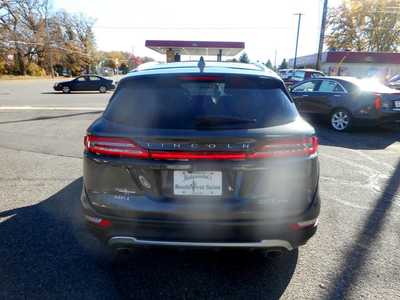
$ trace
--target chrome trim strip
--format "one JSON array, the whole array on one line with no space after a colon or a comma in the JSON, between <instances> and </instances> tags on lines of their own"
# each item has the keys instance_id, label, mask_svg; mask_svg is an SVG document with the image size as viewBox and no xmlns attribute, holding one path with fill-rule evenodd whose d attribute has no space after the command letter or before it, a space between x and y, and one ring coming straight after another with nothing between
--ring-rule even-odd
<instances>
[{"instance_id":1,"label":"chrome trim strip","mask_svg":"<svg viewBox=\"0 0 400 300\"><path fill-rule=\"evenodd\" d=\"M212 247L245 248L264 248L281 247L286 249L289 251L293 250L292 245L288 241L282 240L263 240L259 242L242 243L238 242L233 243L213 242L189 242L167 241L145 240L138 239L133 237L121 236L111 237L108 242L109 246L124 245L129 245L133 246L137 245L164 246L170 246L193 247Z\"/></svg>"}]
</instances>

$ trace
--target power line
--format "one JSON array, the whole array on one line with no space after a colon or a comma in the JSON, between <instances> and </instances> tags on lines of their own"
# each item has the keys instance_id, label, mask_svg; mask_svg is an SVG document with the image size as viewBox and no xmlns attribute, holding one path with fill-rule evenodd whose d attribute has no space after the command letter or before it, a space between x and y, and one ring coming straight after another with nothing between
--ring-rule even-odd
<instances>
[{"instance_id":1,"label":"power line","mask_svg":"<svg viewBox=\"0 0 400 300\"><path fill-rule=\"evenodd\" d=\"M292 27L284 26L261 26L263 25L257 26L110 26L94 25L94 29L115 30L254 30L258 29L263 30L290 30Z\"/></svg>"}]
</instances>

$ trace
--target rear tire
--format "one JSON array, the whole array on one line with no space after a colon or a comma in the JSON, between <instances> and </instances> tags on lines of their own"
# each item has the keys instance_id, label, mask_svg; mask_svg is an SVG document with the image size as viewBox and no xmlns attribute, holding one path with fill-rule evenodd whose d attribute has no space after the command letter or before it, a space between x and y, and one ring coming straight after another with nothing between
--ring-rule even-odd
<instances>
[{"instance_id":1,"label":"rear tire","mask_svg":"<svg viewBox=\"0 0 400 300\"><path fill-rule=\"evenodd\" d=\"M107 88L104 86L100 86L99 91L101 93L106 93L107 92Z\"/></svg>"},{"instance_id":2,"label":"rear tire","mask_svg":"<svg viewBox=\"0 0 400 300\"><path fill-rule=\"evenodd\" d=\"M64 94L67 94L71 92L71 89L67 86L63 86L62 91Z\"/></svg>"},{"instance_id":3,"label":"rear tire","mask_svg":"<svg viewBox=\"0 0 400 300\"><path fill-rule=\"evenodd\" d=\"M330 117L330 124L333 129L340 132L349 130L351 128L352 122L352 118L350 112L344 109L338 109L334 111L333 111Z\"/></svg>"}]
</instances>

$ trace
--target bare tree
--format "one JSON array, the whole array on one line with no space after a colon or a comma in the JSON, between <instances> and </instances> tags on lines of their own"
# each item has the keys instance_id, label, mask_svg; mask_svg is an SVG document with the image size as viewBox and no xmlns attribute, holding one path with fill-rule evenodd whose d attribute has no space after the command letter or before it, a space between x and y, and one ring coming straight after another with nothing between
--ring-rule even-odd
<instances>
[{"instance_id":1,"label":"bare tree","mask_svg":"<svg viewBox=\"0 0 400 300\"><path fill-rule=\"evenodd\" d=\"M75 73L79 73L83 70L89 71L90 67L96 61L96 48L94 35L92 29L94 21L82 15L72 15L62 11L53 11L51 5L51 0L0 0L0 31L2 34L0 40L0 53L6 53L13 54L15 58L15 72L18 74L25 74L27 68L33 64L49 73L53 73L53 64L68 68Z\"/></svg>"}]
</instances>

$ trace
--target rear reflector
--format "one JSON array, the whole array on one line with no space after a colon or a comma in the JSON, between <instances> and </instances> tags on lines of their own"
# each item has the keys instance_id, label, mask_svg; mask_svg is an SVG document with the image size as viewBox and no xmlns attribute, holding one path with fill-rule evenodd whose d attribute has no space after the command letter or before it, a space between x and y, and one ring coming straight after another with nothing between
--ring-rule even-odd
<instances>
[{"instance_id":1,"label":"rear reflector","mask_svg":"<svg viewBox=\"0 0 400 300\"><path fill-rule=\"evenodd\" d=\"M380 95L376 95L376 97L374 101L374 106L376 110L381 110L382 106L382 100Z\"/></svg>"},{"instance_id":2,"label":"rear reflector","mask_svg":"<svg viewBox=\"0 0 400 300\"><path fill-rule=\"evenodd\" d=\"M293 230L299 230L307 228L314 227L318 225L318 218L310 220L301 222L290 224L290 228Z\"/></svg>"},{"instance_id":3,"label":"rear reflector","mask_svg":"<svg viewBox=\"0 0 400 300\"><path fill-rule=\"evenodd\" d=\"M105 229L111 227L111 221L110 221L106 219L99 218L86 215L86 217L85 215L86 220L95 225L101 228Z\"/></svg>"},{"instance_id":4,"label":"rear reflector","mask_svg":"<svg viewBox=\"0 0 400 300\"><path fill-rule=\"evenodd\" d=\"M305 157L313 155L318 151L318 139L316 136L296 138L273 139L261 145L256 147L255 151L243 152L231 152L177 151L154 151L145 149L129 139L125 138L103 137L89 135L85 137L85 147L86 151L97 154L102 155L136 158L146 159L167 160L235 160L260 159L286 157L296 157L301 156Z\"/></svg>"}]
</instances>

